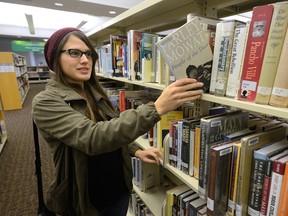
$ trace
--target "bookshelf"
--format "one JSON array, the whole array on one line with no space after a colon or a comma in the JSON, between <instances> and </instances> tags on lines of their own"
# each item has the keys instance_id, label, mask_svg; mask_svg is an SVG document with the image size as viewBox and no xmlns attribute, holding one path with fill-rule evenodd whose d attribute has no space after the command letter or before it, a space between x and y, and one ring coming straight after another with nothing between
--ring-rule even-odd
<instances>
[{"instance_id":1,"label":"bookshelf","mask_svg":"<svg viewBox=\"0 0 288 216\"><path fill-rule=\"evenodd\" d=\"M9 52L0 52L0 91L2 99L3 110L9 110L22 109L22 105L25 99L29 89L29 84L26 66L26 59L22 56L15 53Z\"/></svg>"},{"instance_id":2,"label":"bookshelf","mask_svg":"<svg viewBox=\"0 0 288 216\"><path fill-rule=\"evenodd\" d=\"M47 82L47 81L50 77L50 75L49 68L46 66L27 66L27 71L28 75L29 83L40 83Z\"/></svg>"},{"instance_id":3,"label":"bookshelf","mask_svg":"<svg viewBox=\"0 0 288 216\"><path fill-rule=\"evenodd\" d=\"M87 34L96 46L100 46L109 41L109 36L112 35L126 34L131 29L150 32L160 32L178 27L182 25L186 22L186 15L190 13L210 17L215 17L219 18L244 12L251 11L256 6L279 2L274 0L239 0L235 1L223 0L214 0L198 1L184 0L180 1L168 0L147 0L123 13L109 21L100 27L92 31ZM237 108L254 113L259 113L263 115L276 117L287 120L288 112L288 108L279 108L268 105L262 105L254 103L242 101L231 98L217 96L209 94L204 94L199 102L199 106L207 107L210 102ZM198 192L198 180L194 178L184 174L180 171L164 162L163 164L164 168L176 178L187 185L194 190ZM165 89L164 85L127 80L126 78L105 76L101 74L97 74L97 76L130 84L161 90ZM150 209L154 215L162 215L157 211L161 208L163 201L162 199L156 199L152 204L145 200L145 195L136 190L136 191ZM148 141L140 138L135 141L143 148L149 148ZM165 195L165 191L160 190L159 194ZM158 206L157 210L153 210L155 205ZM158 195L154 194L156 198Z\"/></svg>"},{"instance_id":4,"label":"bookshelf","mask_svg":"<svg viewBox=\"0 0 288 216\"><path fill-rule=\"evenodd\" d=\"M1 93L0 96L0 155L4 147L6 142L7 142L7 133L5 123L4 113L2 104L1 99Z\"/></svg>"}]
</instances>

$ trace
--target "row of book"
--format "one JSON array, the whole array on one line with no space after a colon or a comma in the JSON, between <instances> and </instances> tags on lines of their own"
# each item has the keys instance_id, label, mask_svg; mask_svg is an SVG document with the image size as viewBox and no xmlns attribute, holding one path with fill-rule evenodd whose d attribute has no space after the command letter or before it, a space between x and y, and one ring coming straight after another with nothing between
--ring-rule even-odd
<instances>
[{"instance_id":1,"label":"row of book","mask_svg":"<svg viewBox=\"0 0 288 216\"><path fill-rule=\"evenodd\" d=\"M131 215L136 216L154 216L154 215L150 210L145 204L141 198L136 192L132 192L131 197L129 204L129 211Z\"/></svg>"},{"instance_id":2,"label":"row of book","mask_svg":"<svg viewBox=\"0 0 288 216\"><path fill-rule=\"evenodd\" d=\"M286 58L288 50L288 18L288 2L280 2L278 3L254 7L251 21L246 23L233 20L220 22L217 24L214 50L213 63L210 86L210 93L220 96L225 96L235 98L241 100L280 107L288 107L288 82Z\"/></svg>"}]
</instances>

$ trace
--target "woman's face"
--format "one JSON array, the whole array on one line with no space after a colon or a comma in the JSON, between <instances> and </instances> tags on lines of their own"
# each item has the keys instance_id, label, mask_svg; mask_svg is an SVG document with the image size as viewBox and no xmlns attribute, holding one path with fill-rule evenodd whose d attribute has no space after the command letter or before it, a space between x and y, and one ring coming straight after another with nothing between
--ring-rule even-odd
<instances>
[{"instance_id":1,"label":"woman's face","mask_svg":"<svg viewBox=\"0 0 288 216\"><path fill-rule=\"evenodd\" d=\"M91 75L93 62L91 56L90 50L84 42L77 37L73 35L71 35L68 39L62 50L63 52L60 56L60 64L68 82L70 83L77 84L83 84L83 82L89 80ZM88 52L90 53L84 54L80 56L76 54L80 51L85 53Z\"/></svg>"}]
</instances>

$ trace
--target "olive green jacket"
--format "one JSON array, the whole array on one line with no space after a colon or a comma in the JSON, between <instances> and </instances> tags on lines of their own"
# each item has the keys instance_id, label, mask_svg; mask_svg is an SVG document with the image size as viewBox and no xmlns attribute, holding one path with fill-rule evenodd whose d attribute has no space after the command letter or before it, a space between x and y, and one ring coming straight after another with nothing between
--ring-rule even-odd
<instances>
[{"instance_id":1,"label":"olive green jacket","mask_svg":"<svg viewBox=\"0 0 288 216\"><path fill-rule=\"evenodd\" d=\"M51 79L47 84L45 90L36 95L32 103L32 114L35 122L42 136L52 150L55 169L51 184L48 190L46 204L49 209L60 214L67 209L68 195L68 182L67 178L68 174L68 146L72 148L73 166L73 201L75 210L78 215L88 216L93 215L99 215L98 211L92 206L89 200L87 158L88 155L95 155L109 152L121 147L124 160L123 164L126 183L129 189L132 190L132 175L131 160L130 156L133 155L138 148L134 142L135 139L149 130L160 119L153 102L140 106L135 110L131 109L121 113L117 119L115 113L102 101L104 101L100 94L91 88L91 91L100 108L104 113L112 118L110 121L93 122L85 116L87 101L72 89L61 84Z\"/></svg>"}]
</instances>

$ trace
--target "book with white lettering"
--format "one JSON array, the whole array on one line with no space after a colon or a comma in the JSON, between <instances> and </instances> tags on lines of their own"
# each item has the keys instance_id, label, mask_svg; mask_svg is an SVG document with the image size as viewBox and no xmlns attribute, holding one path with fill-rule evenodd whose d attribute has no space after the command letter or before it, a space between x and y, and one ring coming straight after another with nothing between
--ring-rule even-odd
<instances>
[{"instance_id":1,"label":"book with white lettering","mask_svg":"<svg viewBox=\"0 0 288 216\"><path fill-rule=\"evenodd\" d=\"M251 102L255 101L259 79L262 67L263 59L266 50L267 40L270 28L274 7L273 5L264 5L262 6L258 6L253 8L253 13L250 25L247 41L245 54L243 64L240 86L237 99Z\"/></svg>"},{"instance_id":2,"label":"book with white lettering","mask_svg":"<svg viewBox=\"0 0 288 216\"><path fill-rule=\"evenodd\" d=\"M194 78L201 82L205 83L204 84L203 90L208 93L209 89L210 81L212 62L212 53L210 45L208 36L203 29L201 22L201 17L195 17L171 33L158 42L156 44L164 59L169 66L173 75L178 79L188 77Z\"/></svg>"}]
</instances>

